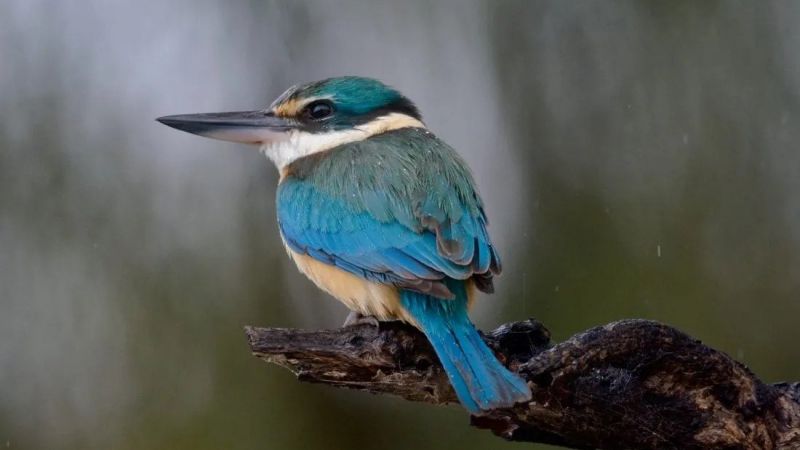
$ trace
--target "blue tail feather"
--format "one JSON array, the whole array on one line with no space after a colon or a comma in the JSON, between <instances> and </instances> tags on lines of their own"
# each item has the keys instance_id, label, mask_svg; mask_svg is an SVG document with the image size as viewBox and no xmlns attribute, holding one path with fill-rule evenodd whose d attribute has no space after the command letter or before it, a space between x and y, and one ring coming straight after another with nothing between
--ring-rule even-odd
<instances>
[{"instance_id":1,"label":"blue tail feather","mask_svg":"<svg viewBox=\"0 0 800 450\"><path fill-rule=\"evenodd\" d=\"M410 291L401 291L401 301L408 312L414 317L433 346L462 405L473 414L479 414L483 411L505 407L530 399L531 394L526 382L503 366L485 344L467 315L467 299L465 281L446 280L447 287L457 296L452 300L445 300Z\"/></svg>"}]
</instances>

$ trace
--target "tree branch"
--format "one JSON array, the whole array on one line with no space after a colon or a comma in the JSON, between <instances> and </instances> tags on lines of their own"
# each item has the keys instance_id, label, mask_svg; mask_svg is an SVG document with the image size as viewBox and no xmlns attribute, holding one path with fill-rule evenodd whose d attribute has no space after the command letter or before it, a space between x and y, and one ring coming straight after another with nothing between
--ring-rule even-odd
<instances>
[{"instance_id":1,"label":"tree branch","mask_svg":"<svg viewBox=\"0 0 800 450\"><path fill-rule=\"evenodd\" d=\"M751 449L800 449L800 383L765 384L740 363L669 326L646 320L625 320L590 329L556 345L551 344L549 332L535 319L504 325L484 337L500 359L530 382L534 397L529 403L471 418L471 424L509 440L550 443L574 448L628 449ZM433 350L424 335L412 327L398 322L385 322L378 328L368 325L318 331L246 327L246 331L254 356L290 369L301 380L379 393L397 395L409 400L438 404L456 402L455 395Z\"/></svg>"}]
</instances>

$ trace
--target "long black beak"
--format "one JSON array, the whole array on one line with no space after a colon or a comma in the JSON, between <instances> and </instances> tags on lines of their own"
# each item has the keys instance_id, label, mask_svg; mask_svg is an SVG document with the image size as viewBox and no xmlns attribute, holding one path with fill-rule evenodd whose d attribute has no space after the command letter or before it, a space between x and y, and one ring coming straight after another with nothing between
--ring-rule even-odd
<instances>
[{"instance_id":1,"label":"long black beak","mask_svg":"<svg viewBox=\"0 0 800 450\"><path fill-rule=\"evenodd\" d=\"M230 112L176 115L162 117L155 119L166 125L179 130L206 137L228 141L252 144L261 144L278 140L284 139L289 131L295 128L295 124L288 120L278 117L267 111L242 111L240 112Z\"/></svg>"}]
</instances>

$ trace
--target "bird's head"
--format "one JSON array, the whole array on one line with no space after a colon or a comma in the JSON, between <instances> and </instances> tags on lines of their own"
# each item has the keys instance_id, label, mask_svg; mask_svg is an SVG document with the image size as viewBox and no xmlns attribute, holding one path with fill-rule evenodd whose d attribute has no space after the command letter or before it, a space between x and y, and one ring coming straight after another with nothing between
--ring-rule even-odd
<instances>
[{"instance_id":1,"label":"bird's head","mask_svg":"<svg viewBox=\"0 0 800 450\"><path fill-rule=\"evenodd\" d=\"M424 127L419 113L415 105L396 90L375 79L349 76L333 78L291 87L274 101L271 106L263 110L234 112L175 115L158 118L159 122L180 130L210 138L257 145L281 168L299 158L350 142L358 141L389 130L408 127Z\"/></svg>"}]
</instances>

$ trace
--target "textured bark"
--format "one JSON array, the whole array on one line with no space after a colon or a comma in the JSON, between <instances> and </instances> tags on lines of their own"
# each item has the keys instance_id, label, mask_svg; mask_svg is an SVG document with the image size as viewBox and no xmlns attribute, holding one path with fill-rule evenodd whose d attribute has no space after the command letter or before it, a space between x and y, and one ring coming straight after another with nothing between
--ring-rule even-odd
<instances>
[{"instance_id":1,"label":"textured bark","mask_svg":"<svg viewBox=\"0 0 800 450\"><path fill-rule=\"evenodd\" d=\"M504 325L484 337L500 359L528 380L534 394L531 402L473 417L470 423L511 441L541 442L576 448L624 449L800 449L800 383L763 384L746 366L669 326L646 320L626 320L591 329L558 344L551 344L549 332L538 322L531 320ZM319 331L246 327L252 352L260 359L286 367L301 380L399 396L409 400L438 404L456 402L455 396L430 344L417 329L397 322L386 322L377 327L366 325Z\"/></svg>"}]
</instances>

